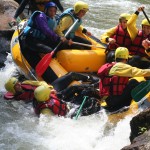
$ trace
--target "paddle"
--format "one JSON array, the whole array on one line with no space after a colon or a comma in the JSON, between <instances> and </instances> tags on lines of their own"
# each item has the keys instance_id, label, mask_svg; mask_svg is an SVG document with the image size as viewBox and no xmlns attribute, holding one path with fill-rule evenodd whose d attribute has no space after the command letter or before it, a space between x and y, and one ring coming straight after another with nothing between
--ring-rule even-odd
<instances>
[{"instance_id":1,"label":"paddle","mask_svg":"<svg viewBox=\"0 0 150 150\"><path fill-rule=\"evenodd\" d=\"M88 96L84 96L84 98L81 105L80 104L80 108L79 108L75 117L75 120L77 120L79 115L80 115L82 108Z\"/></svg>"},{"instance_id":2,"label":"paddle","mask_svg":"<svg viewBox=\"0 0 150 150\"><path fill-rule=\"evenodd\" d=\"M142 11L144 15L149 23L150 25L150 21L147 15L143 9L142 10Z\"/></svg>"},{"instance_id":3,"label":"paddle","mask_svg":"<svg viewBox=\"0 0 150 150\"><path fill-rule=\"evenodd\" d=\"M137 102L138 102L145 96L150 92L150 80L146 81L145 81L141 83L131 91L131 95L133 99Z\"/></svg>"},{"instance_id":4,"label":"paddle","mask_svg":"<svg viewBox=\"0 0 150 150\"><path fill-rule=\"evenodd\" d=\"M36 80L38 81L38 80L34 74L33 74L31 70L27 65L25 61L24 57L22 53L23 45L22 47L21 37L22 33L20 33L19 24L17 21L17 25L18 37L18 42L20 46L20 55L23 63L26 68L29 72L32 77Z\"/></svg>"},{"instance_id":5,"label":"paddle","mask_svg":"<svg viewBox=\"0 0 150 150\"><path fill-rule=\"evenodd\" d=\"M90 36L89 37L99 43L106 48L107 48L108 45L103 43L96 37L92 35Z\"/></svg>"},{"instance_id":6,"label":"paddle","mask_svg":"<svg viewBox=\"0 0 150 150\"><path fill-rule=\"evenodd\" d=\"M105 49L105 47L101 46L99 46L87 44L82 43L78 42L73 42L73 44L84 46L91 47L100 48Z\"/></svg>"},{"instance_id":7,"label":"paddle","mask_svg":"<svg viewBox=\"0 0 150 150\"><path fill-rule=\"evenodd\" d=\"M60 42L59 43L52 52L45 55L40 61L37 65L35 69L38 76L42 76L42 75L48 67L51 61L52 57L57 51L59 46L61 45L62 41ZM66 33L65 36L66 38L77 23L78 21L78 18L69 29Z\"/></svg>"}]
</instances>

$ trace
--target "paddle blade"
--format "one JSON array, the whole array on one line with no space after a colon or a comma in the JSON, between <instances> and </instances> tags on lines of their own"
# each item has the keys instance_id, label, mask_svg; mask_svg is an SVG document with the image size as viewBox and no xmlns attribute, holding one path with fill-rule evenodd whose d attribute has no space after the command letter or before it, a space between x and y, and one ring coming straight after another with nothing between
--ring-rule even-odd
<instances>
[{"instance_id":1,"label":"paddle blade","mask_svg":"<svg viewBox=\"0 0 150 150\"><path fill-rule=\"evenodd\" d=\"M145 96L150 92L150 81L146 81L139 84L139 85L132 90L131 95L133 99L137 102L138 102Z\"/></svg>"},{"instance_id":2,"label":"paddle blade","mask_svg":"<svg viewBox=\"0 0 150 150\"><path fill-rule=\"evenodd\" d=\"M40 61L37 65L35 69L38 76L42 76L44 72L45 72L49 65L51 61L53 53L53 50L52 52L45 55Z\"/></svg>"}]
</instances>

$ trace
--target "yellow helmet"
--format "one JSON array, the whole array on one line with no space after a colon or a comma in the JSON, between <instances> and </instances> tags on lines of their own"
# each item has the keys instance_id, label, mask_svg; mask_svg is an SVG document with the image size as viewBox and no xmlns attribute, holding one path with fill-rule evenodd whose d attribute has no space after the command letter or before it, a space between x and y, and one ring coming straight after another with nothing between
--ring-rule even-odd
<instances>
[{"instance_id":1,"label":"yellow helmet","mask_svg":"<svg viewBox=\"0 0 150 150\"><path fill-rule=\"evenodd\" d=\"M129 55L129 52L127 48L123 47L118 47L115 52L115 60L117 58L128 59Z\"/></svg>"},{"instance_id":2,"label":"yellow helmet","mask_svg":"<svg viewBox=\"0 0 150 150\"><path fill-rule=\"evenodd\" d=\"M74 12L77 13L81 10L83 10L88 11L89 9L89 7L87 3L80 1L79 1L75 3L74 6Z\"/></svg>"},{"instance_id":3,"label":"yellow helmet","mask_svg":"<svg viewBox=\"0 0 150 150\"><path fill-rule=\"evenodd\" d=\"M15 88L14 90L14 86L18 81L18 79L14 77L10 78L5 84L5 89L10 92L14 94L16 93Z\"/></svg>"},{"instance_id":4,"label":"yellow helmet","mask_svg":"<svg viewBox=\"0 0 150 150\"><path fill-rule=\"evenodd\" d=\"M119 20L125 19L128 20L130 19L131 15L127 13L122 13L119 18Z\"/></svg>"},{"instance_id":5,"label":"yellow helmet","mask_svg":"<svg viewBox=\"0 0 150 150\"><path fill-rule=\"evenodd\" d=\"M150 25L147 19L142 20L142 23L140 24L145 25L150 26Z\"/></svg>"},{"instance_id":6,"label":"yellow helmet","mask_svg":"<svg viewBox=\"0 0 150 150\"><path fill-rule=\"evenodd\" d=\"M42 102L48 100L50 96L50 92L51 92L50 88L46 87L42 85L38 87L37 87L34 92L34 95L37 101L41 101Z\"/></svg>"}]
</instances>

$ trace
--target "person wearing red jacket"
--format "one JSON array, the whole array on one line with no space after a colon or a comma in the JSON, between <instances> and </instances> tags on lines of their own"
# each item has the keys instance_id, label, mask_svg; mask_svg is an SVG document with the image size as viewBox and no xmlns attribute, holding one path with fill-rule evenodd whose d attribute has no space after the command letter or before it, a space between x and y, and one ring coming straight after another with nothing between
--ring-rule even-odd
<instances>
[{"instance_id":1,"label":"person wearing red jacket","mask_svg":"<svg viewBox=\"0 0 150 150\"><path fill-rule=\"evenodd\" d=\"M135 77L149 77L150 75L150 69L141 69L134 67L131 66L127 64L129 53L128 49L124 47L120 47L116 49L115 54L115 62L109 63L104 64L98 71L98 75L100 78L99 87L101 99L105 100L109 109L110 110L114 111L119 109L125 106L129 106L131 102L132 99L131 94L132 89L136 87L139 83L138 81L134 79L130 79L130 78Z\"/></svg>"},{"instance_id":2,"label":"person wearing red jacket","mask_svg":"<svg viewBox=\"0 0 150 150\"><path fill-rule=\"evenodd\" d=\"M52 86L48 85L45 81L40 81L26 80L22 82L20 82L17 78L13 77L11 77L11 78L7 80L5 84L5 88L7 91L7 92L4 96L5 99L8 100L18 100L16 101L23 100L25 102L29 102L33 100L34 95L33 93L36 88L41 85L43 85L49 87L51 90Z\"/></svg>"}]
</instances>

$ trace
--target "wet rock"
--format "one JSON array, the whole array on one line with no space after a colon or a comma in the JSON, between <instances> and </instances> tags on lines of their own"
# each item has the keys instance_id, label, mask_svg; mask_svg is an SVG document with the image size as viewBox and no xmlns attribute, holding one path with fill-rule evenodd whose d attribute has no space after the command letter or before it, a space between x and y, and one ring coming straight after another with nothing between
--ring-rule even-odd
<instances>
[{"instance_id":1,"label":"wet rock","mask_svg":"<svg viewBox=\"0 0 150 150\"><path fill-rule=\"evenodd\" d=\"M121 149L122 150L150 150L150 130L148 131L147 131L143 134L135 138L132 142L132 144Z\"/></svg>"},{"instance_id":2,"label":"wet rock","mask_svg":"<svg viewBox=\"0 0 150 150\"><path fill-rule=\"evenodd\" d=\"M10 44L11 38L13 34L14 30L9 26L9 24L12 20L16 10L17 9L19 5L13 0L0 0L0 68L4 67L5 66L4 62L5 62L8 52L10 52Z\"/></svg>"},{"instance_id":3,"label":"wet rock","mask_svg":"<svg viewBox=\"0 0 150 150\"><path fill-rule=\"evenodd\" d=\"M144 133L144 131L146 131L150 129L150 108L142 112L138 115L134 117L133 118L130 123L131 128L130 141L132 142L134 138Z\"/></svg>"},{"instance_id":4,"label":"wet rock","mask_svg":"<svg viewBox=\"0 0 150 150\"><path fill-rule=\"evenodd\" d=\"M5 65L5 63L4 63L6 60L7 56L10 51L10 43L12 36L14 32L14 30L10 30L12 29L8 30L0 30L0 38L1 36L0 41L0 68L4 67Z\"/></svg>"},{"instance_id":5,"label":"wet rock","mask_svg":"<svg viewBox=\"0 0 150 150\"><path fill-rule=\"evenodd\" d=\"M13 0L1 0L0 3L0 23L1 21L0 26L0 30L8 29L12 28L9 26L9 24L12 20L17 8L18 8L19 4L18 6L18 3Z\"/></svg>"},{"instance_id":6,"label":"wet rock","mask_svg":"<svg viewBox=\"0 0 150 150\"><path fill-rule=\"evenodd\" d=\"M149 150L150 148L150 139L149 141L150 137L150 108L148 109L147 109L136 116L134 117L133 118L130 123L131 128L131 132L130 137L131 145L125 147L121 150Z\"/></svg>"}]
</instances>

